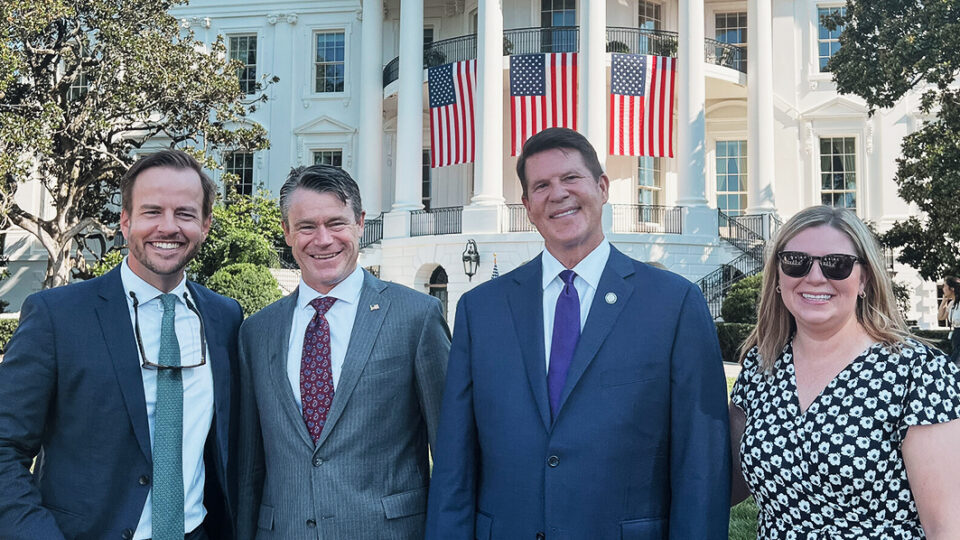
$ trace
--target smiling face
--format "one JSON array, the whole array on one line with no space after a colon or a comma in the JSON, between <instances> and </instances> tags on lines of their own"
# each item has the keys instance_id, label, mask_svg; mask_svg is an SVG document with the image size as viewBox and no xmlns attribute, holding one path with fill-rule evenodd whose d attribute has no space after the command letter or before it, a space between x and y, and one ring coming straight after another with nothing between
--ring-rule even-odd
<instances>
[{"instance_id":1,"label":"smiling face","mask_svg":"<svg viewBox=\"0 0 960 540\"><path fill-rule=\"evenodd\" d=\"M285 240L292 249L294 257L299 264L304 282L319 293L326 294L356 269L359 251L359 240L362 234L364 221L362 212L358 222L351 206L342 202L336 195L326 192L321 193L307 188L297 188L291 193L287 219L283 224Z\"/></svg>"},{"instance_id":2,"label":"smiling face","mask_svg":"<svg viewBox=\"0 0 960 540\"><path fill-rule=\"evenodd\" d=\"M204 195L199 175L193 169L176 169L168 167L154 167L141 171L132 186L129 212L125 207L121 212L120 223L122 231L127 240L130 252L128 263L131 270L144 280L163 292L170 292L183 278L183 269L197 253L210 228L211 217L202 215Z\"/></svg>"},{"instance_id":3,"label":"smiling face","mask_svg":"<svg viewBox=\"0 0 960 540\"><path fill-rule=\"evenodd\" d=\"M793 278L786 275L777 267L782 299L787 310L793 315L799 331L819 333L823 331L836 331L851 323L856 323L856 309L859 293L863 288L865 279L862 264L855 264L849 277L843 280L830 280L823 277L818 261L814 261L807 276ZM829 226L823 225L804 229L786 243L782 251L799 251L814 256L833 254L857 255L854 243L844 232Z\"/></svg>"},{"instance_id":4,"label":"smiling face","mask_svg":"<svg viewBox=\"0 0 960 540\"><path fill-rule=\"evenodd\" d=\"M603 236L601 221L603 204L608 200L609 180L605 174L595 179L585 164L581 155L577 150L565 149L549 149L528 157L525 165L527 194L522 199L530 220L537 228L544 239L547 250L569 269L574 266L602 242Z\"/></svg>"}]
</instances>

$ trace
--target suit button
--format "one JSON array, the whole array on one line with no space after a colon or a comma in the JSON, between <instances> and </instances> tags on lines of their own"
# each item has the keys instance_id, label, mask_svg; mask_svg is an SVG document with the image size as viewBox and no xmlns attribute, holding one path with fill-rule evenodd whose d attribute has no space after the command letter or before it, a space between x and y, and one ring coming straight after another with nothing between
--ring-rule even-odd
<instances>
[{"instance_id":1,"label":"suit button","mask_svg":"<svg viewBox=\"0 0 960 540\"><path fill-rule=\"evenodd\" d=\"M536 540L545 540L546 537L544 533L542 532L537 532L536 535Z\"/></svg>"},{"instance_id":2,"label":"suit button","mask_svg":"<svg viewBox=\"0 0 960 540\"><path fill-rule=\"evenodd\" d=\"M316 526L316 521L312 519L308 519L306 522L306 526L309 528L315 528Z\"/></svg>"},{"instance_id":3,"label":"suit button","mask_svg":"<svg viewBox=\"0 0 960 540\"><path fill-rule=\"evenodd\" d=\"M558 457L554 455L548 458L547 463L549 467L554 468L558 466L560 461Z\"/></svg>"},{"instance_id":4,"label":"suit button","mask_svg":"<svg viewBox=\"0 0 960 540\"><path fill-rule=\"evenodd\" d=\"M128 529L123 530L121 536L122 540L130 540L133 538L134 532L132 529L126 528Z\"/></svg>"},{"instance_id":5,"label":"suit button","mask_svg":"<svg viewBox=\"0 0 960 540\"><path fill-rule=\"evenodd\" d=\"M316 467L318 467L322 465L323 464L323 460L320 458L315 456L313 460L313 465Z\"/></svg>"},{"instance_id":6,"label":"suit button","mask_svg":"<svg viewBox=\"0 0 960 540\"><path fill-rule=\"evenodd\" d=\"M145 486L149 484L150 482L150 477L147 475L143 475L139 477L138 481L141 486Z\"/></svg>"}]
</instances>

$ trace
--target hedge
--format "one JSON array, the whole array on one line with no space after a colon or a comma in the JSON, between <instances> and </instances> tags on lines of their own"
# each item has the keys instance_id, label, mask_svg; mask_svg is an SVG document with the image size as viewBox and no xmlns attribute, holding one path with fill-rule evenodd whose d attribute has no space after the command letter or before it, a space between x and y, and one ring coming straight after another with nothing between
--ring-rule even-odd
<instances>
[{"instance_id":1,"label":"hedge","mask_svg":"<svg viewBox=\"0 0 960 540\"><path fill-rule=\"evenodd\" d=\"M4 352L7 344L19 324L19 319L0 319L0 353Z\"/></svg>"},{"instance_id":2,"label":"hedge","mask_svg":"<svg viewBox=\"0 0 960 540\"><path fill-rule=\"evenodd\" d=\"M266 267L247 263L237 263L225 266L213 274L206 283L208 287L219 294L236 299L240 304L246 317L282 297L277 281Z\"/></svg>"}]
</instances>

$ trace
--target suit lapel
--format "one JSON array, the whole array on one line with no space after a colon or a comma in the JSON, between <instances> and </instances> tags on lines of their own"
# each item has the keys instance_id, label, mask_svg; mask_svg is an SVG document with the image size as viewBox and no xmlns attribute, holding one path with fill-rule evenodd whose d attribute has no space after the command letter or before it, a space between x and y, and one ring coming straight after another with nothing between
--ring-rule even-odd
<instances>
[{"instance_id":1,"label":"suit lapel","mask_svg":"<svg viewBox=\"0 0 960 540\"><path fill-rule=\"evenodd\" d=\"M381 293L387 285L364 270L364 282L358 302L356 315L344 361L334 394L334 398L326 422L316 445L318 449L326 440L341 416L350 397L370 356L378 334L385 318L390 310L390 299ZM375 311L369 308L374 305L380 306Z\"/></svg>"},{"instance_id":2,"label":"suit lapel","mask_svg":"<svg viewBox=\"0 0 960 540\"><path fill-rule=\"evenodd\" d=\"M279 401L279 405L286 415L300 438L312 449L315 446L303 419L302 411L299 407L287 374L287 364L289 343L294 313L297 308L299 291L298 289L281 300L280 315L273 319L273 324L267 327L269 334L261 350L267 351L268 361L268 371L267 376L270 382L274 387L274 394Z\"/></svg>"},{"instance_id":3,"label":"suit lapel","mask_svg":"<svg viewBox=\"0 0 960 540\"><path fill-rule=\"evenodd\" d=\"M600 280L582 333L574 354L561 397L557 415L558 418L565 402L596 355L627 303L634 290L633 286L624 279L634 272L633 264L630 259L611 246L609 258ZM612 303L607 300L610 293L616 296L611 296Z\"/></svg>"},{"instance_id":4,"label":"suit lapel","mask_svg":"<svg viewBox=\"0 0 960 540\"><path fill-rule=\"evenodd\" d=\"M551 415L546 382L546 365L543 336L542 265L540 255L523 267L512 273L515 289L508 297L514 328L516 329L525 368L534 398L545 428L549 429L551 422Z\"/></svg>"},{"instance_id":5,"label":"suit lapel","mask_svg":"<svg viewBox=\"0 0 960 540\"><path fill-rule=\"evenodd\" d=\"M205 302L199 291L193 283L188 281L187 286L203 321L204 335L213 379L214 397L214 418L216 433L217 446L221 463L226 463L228 443L227 438L229 430L231 383L229 353L224 344L224 332L220 331L220 314L215 311L212 305Z\"/></svg>"},{"instance_id":6,"label":"suit lapel","mask_svg":"<svg viewBox=\"0 0 960 540\"><path fill-rule=\"evenodd\" d=\"M135 437L144 455L148 460L152 460L149 430L140 361L129 309L125 296L119 266L106 275L101 282L99 294L100 300L95 309L105 343L114 367L118 382L133 429Z\"/></svg>"}]
</instances>

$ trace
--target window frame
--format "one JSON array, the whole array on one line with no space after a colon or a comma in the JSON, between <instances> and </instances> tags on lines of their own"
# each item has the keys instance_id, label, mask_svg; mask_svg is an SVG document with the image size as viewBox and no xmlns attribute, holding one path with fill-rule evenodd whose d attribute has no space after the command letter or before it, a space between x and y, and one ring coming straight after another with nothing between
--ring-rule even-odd
<instances>
[{"instance_id":1,"label":"window frame","mask_svg":"<svg viewBox=\"0 0 960 540\"><path fill-rule=\"evenodd\" d=\"M350 48L349 43L350 35L346 27L340 26L335 26L327 28L311 28L311 76L309 80L310 89L310 93L313 97L328 98L335 98L345 96L348 92L349 70L349 56ZM317 91L317 83L318 69L320 65L318 58L318 36L322 34L341 34L343 37L343 56L342 65L343 67L342 86L341 90L336 90L328 92ZM324 65L335 65L339 62L325 62Z\"/></svg>"},{"instance_id":2,"label":"window frame","mask_svg":"<svg viewBox=\"0 0 960 540\"><path fill-rule=\"evenodd\" d=\"M240 195L253 196L256 191L256 173L255 152L243 150L225 152L223 159L223 171L224 175L234 173L239 179L235 186L236 188L236 193ZM236 168L236 156L241 155L249 157L249 167L244 166L239 169ZM244 175L241 173L245 171L249 171L249 182L245 181ZM224 194L226 194L226 186L223 186L224 190Z\"/></svg>"},{"instance_id":3,"label":"window frame","mask_svg":"<svg viewBox=\"0 0 960 540\"><path fill-rule=\"evenodd\" d=\"M749 191L748 184L750 180L749 167L749 154L748 139L732 138L717 138L714 142L713 164L714 168L714 192L716 207L728 215L733 216L744 215L749 205ZM737 158L738 162L742 160L743 164L742 169L738 163L738 171L736 175L740 180L739 189L734 191L720 189L721 175L725 178L732 176L727 170L720 172L720 144L739 143ZM734 212L722 207L720 203L721 197L739 196L743 197L743 205ZM725 154L723 159L729 159L731 155ZM727 179L727 188L730 183Z\"/></svg>"},{"instance_id":4,"label":"window frame","mask_svg":"<svg viewBox=\"0 0 960 540\"><path fill-rule=\"evenodd\" d=\"M323 147L319 148L310 148L311 164L320 164L317 160L318 157L322 157L323 154L330 153L332 158L339 154L340 164L329 163L327 164L342 168L343 168L344 155L344 151L342 147Z\"/></svg>"},{"instance_id":5,"label":"window frame","mask_svg":"<svg viewBox=\"0 0 960 540\"><path fill-rule=\"evenodd\" d=\"M823 204L823 194L838 195L852 192L854 200L854 207L841 206L847 208L859 215L864 202L861 196L861 167L859 138L856 134L840 133L817 134L815 147L816 157L814 162L816 169L816 195L815 204ZM843 154L827 154L831 156L851 156L853 160L853 175L854 185L853 189L823 189L823 175L837 172L832 170L826 173L823 171L822 162L824 156L821 149L824 139L834 140L835 139L852 140L853 148L851 153L846 153L845 148ZM830 206L837 207L832 200ZM844 168L843 174L849 174Z\"/></svg>"},{"instance_id":6,"label":"window frame","mask_svg":"<svg viewBox=\"0 0 960 540\"><path fill-rule=\"evenodd\" d=\"M247 32L231 32L226 34L227 42L227 58L231 60L238 60L242 62L244 66L241 71L249 70L252 66L253 75L249 82L253 83L251 88L245 88L243 80L238 73L238 78L241 88L245 95L253 95L257 93L258 75L258 65L257 61L260 57L260 46L261 40L258 32L253 31ZM234 57L233 39L253 38L254 42L253 52L255 61L251 64ZM246 50L248 54L250 51L249 45Z\"/></svg>"},{"instance_id":7,"label":"window frame","mask_svg":"<svg viewBox=\"0 0 960 540\"><path fill-rule=\"evenodd\" d=\"M821 11L826 11L830 12L839 11L842 13L846 12L846 4L824 3L826 4L817 4L814 9L814 33L815 37L814 41L814 59L815 73L829 77L831 76L831 72L825 69L825 65L821 65L821 59L824 58L820 53L820 49L821 43L836 44L836 49L832 49L829 55L825 57L828 61L840 49L839 37L842 32L842 27L837 30L836 37L829 37L825 39L820 38L821 29L827 30L822 25L822 16ZM826 31L831 34L832 32Z\"/></svg>"},{"instance_id":8,"label":"window frame","mask_svg":"<svg viewBox=\"0 0 960 540\"><path fill-rule=\"evenodd\" d=\"M664 29L664 19L665 8L664 3L647 0L639 0L637 3L637 28L643 30L643 29L657 31ZM656 9L656 14L660 18L654 17L650 18L645 15L646 8L652 8ZM652 29L644 26L644 22L652 21L655 23Z\"/></svg>"},{"instance_id":9,"label":"window frame","mask_svg":"<svg viewBox=\"0 0 960 540\"><path fill-rule=\"evenodd\" d=\"M719 9L713 12L714 24L714 39L721 43L738 46L742 48L742 52L736 69L746 72L747 60L749 54L748 37L748 12L737 9ZM742 41L734 42L724 41L721 37L721 27L726 32L733 30L742 31ZM719 20L722 16L726 23L730 16L736 16L738 26L732 27L728 26L720 27ZM741 15L743 18L743 26L739 26Z\"/></svg>"},{"instance_id":10,"label":"window frame","mask_svg":"<svg viewBox=\"0 0 960 540\"><path fill-rule=\"evenodd\" d=\"M662 206L664 197L664 158L645 156L640 156L637 158L636 171L637 176L635 181L636 193L636 204L643 205ZM652 171L653 184L649 185L643 183L642 180L645 176L644 171ZM648 193L653 197L653 202L644 202L641 194ZM643 166L644 160L649 160L652 166L648 168Z\"/></svg>"}]
</instances>

